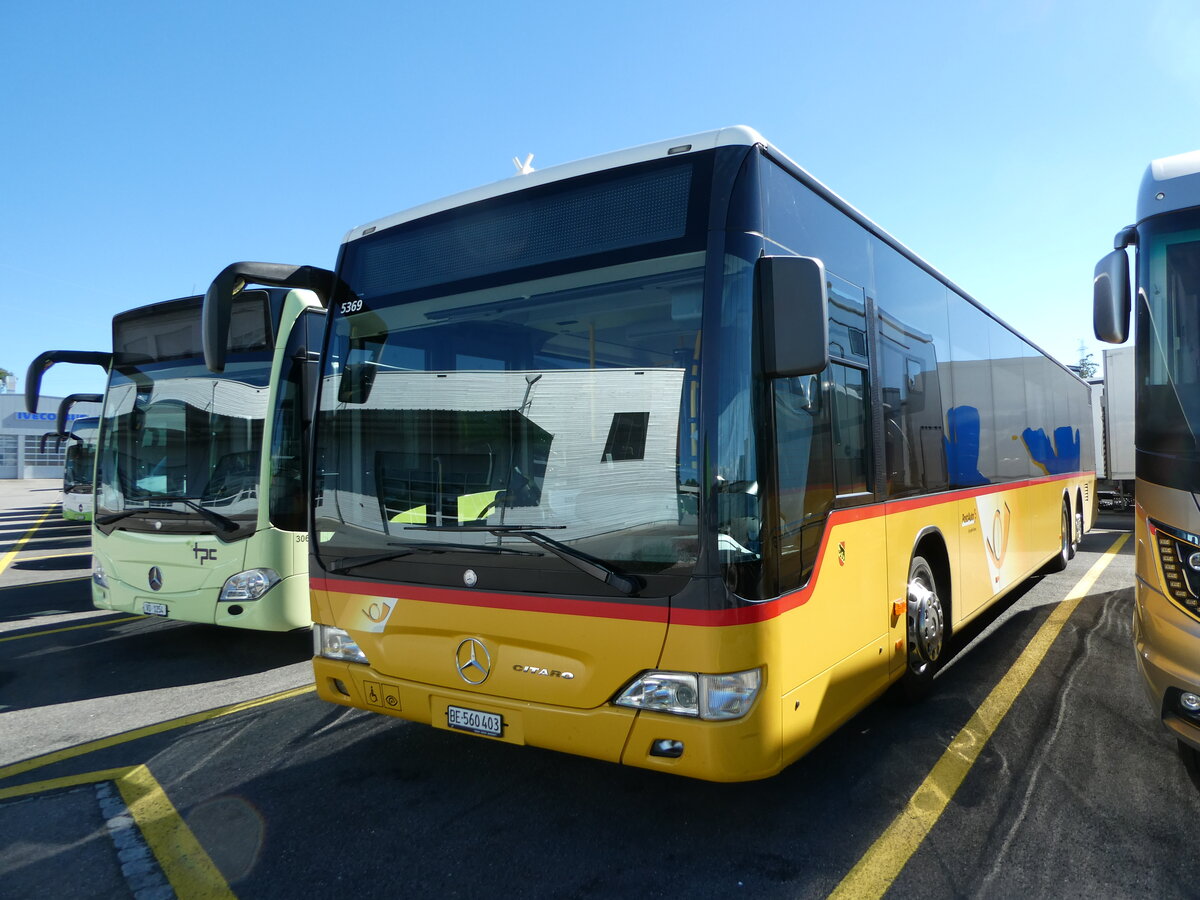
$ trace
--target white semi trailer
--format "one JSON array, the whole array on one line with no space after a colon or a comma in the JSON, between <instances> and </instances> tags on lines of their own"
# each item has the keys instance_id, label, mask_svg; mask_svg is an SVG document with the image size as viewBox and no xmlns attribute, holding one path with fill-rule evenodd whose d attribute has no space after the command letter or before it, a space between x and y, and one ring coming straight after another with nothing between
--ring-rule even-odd
<instances>
[{"instance_id":1,"label":"white semi trailer","mask_svg":"<svg viewBox=\"0 0 1200 900\"><path fill-rule=\"evenodd\" d=\"M1104 350L1103 415L1103 450L1104 472L1098 472L1097 490L1101 508L1126 510L1132 505L1135 474L1134 430L1135 390L1133 345Z\"/></svg>"}]
</instances>

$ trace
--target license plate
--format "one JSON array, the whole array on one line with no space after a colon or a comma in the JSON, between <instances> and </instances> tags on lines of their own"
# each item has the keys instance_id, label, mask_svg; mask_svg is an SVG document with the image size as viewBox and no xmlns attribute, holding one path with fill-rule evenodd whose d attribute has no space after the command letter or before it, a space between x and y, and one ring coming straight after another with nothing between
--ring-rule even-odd
<instances>
[{"instance_id":1,"label":"license plate","mask_svg":"<svg viewBox=\"0 0 1200 900\"><path fill-rule=\"evenodd\" d=\"M467 731L478 734L496 737L501 737L503 732L503 720L501 715L452 706L447 707L447 721L450 728Z\"/></svg>"},{"instance_id":2,"label":"license plate","mask_svg":"<svg viewBox=\"0 0 1200 900\"><path fill-rule=\"evenodd\" d=\"M142 602L142 611L144 615L168 616L168 608L166 604L146 601Z\"/></svg>"}]
</instances>

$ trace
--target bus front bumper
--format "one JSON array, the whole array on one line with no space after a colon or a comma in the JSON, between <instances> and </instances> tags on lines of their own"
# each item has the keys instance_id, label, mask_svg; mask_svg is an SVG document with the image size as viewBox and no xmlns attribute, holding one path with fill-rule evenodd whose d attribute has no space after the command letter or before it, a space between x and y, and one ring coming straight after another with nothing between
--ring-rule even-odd
<instances>
[{"instance_id":1,"label":"bus front bumper","mask_svg":"<svg viewBox=\"0 0 1200 900\"><path fill-rule=\"evenodd\" d=\"M1186 744L1200 752L1200 714L1190 714L1180 705L1179 698L1185 692L1200 695L1200 622L1186 613L1159 592L1139 579L1136 586L1133 620L1133 635L1137 661L1149 702L1160 715L1164 726Z\"/></svg>"},{"instance_id":2,"label":"bus front bumper","mask_svg":"<svg viewBox=\"0 0 1200 900\"><path fill-rule=\"evenodd\" d=\"M373 711L446 730L459 730L449 724L449 707L502 716L502 736L490 737L468 733L468 737L543 748L606 761L712 781L743 781L763 778L777 773L782 767L776 742L764 739L764 720L776 728L768 710L775 708L761 697L749 714L739 720L719 722L642 711L609 705L586 710L502 698L390 678L365 665L317 656L312 659L318 696L328 702ZM682 746L681 756L661 755L663 742L677 743Z\"/></svg>"},{"instance_id":3,"label":"bus front bumper","mask_svg":"<svg viewBox=\"0 0 1200 900\"><path fill-rule=\"evenodd\" d=\"M252 630L281 632L310 627L311 613L307 575L295 575L283 579L261 598L253 601L220 601L216 590L210 589L171 594L151 594L110 577L107 589L92 582L93 605L97 608L146 615L157 615L172 620Z\"/></svg>"}]
</instances>

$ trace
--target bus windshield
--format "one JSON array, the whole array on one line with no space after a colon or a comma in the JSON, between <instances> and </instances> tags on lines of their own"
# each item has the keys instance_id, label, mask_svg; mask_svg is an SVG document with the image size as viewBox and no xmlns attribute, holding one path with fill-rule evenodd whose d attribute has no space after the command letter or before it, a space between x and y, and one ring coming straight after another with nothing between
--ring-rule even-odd
<instances>
[{"instance_id":1,"label":"bus windshield","mask_svg":"<svg viewBox=\"0 0 1200 900\"><path fill-rule=\"evenodd\" d=\"M365 554L429 556L429 551L487 554L512 567L573 567L582 555L632 575L685 574L696 561L697 535L694 442L704 251L699 251L406 302L377 298L334 320L321 393L315 530L321 559L334 569Z\"/></svg>"},{"instance_id":2,"label":"bus windshield","mask_svg":"<svg viewBox=\"0 0 1200 900\"><path fill-rule=\"evenodd\" d=\"M70 441L65 453L64 476L64 491L90 493L93 486L93 472L95 465L98 419L89 417L75 422L71 429L71 433L77 440Z\"/></svg>"},{"instance_id":3,"label":"bus windshield","mask_svg":"<svg viewBox=\"0 0 1200 900\"><path fill-rule=\"evenodd\" d=\"M1137 447L1141 450L1162 454L1200 454L1200 346L1196 339L1200 332L1200 210L1147 220L1139 229L1139 283L1144 285L1139 302Z\"/></svg>"},{"instance_id":4,"label":"bus windshield","mask_svg":"<svg viewBox=\"0 0 1200 900\"><path fill-rule=\"evenodd\" d=\"M136 381L124 372L113 371L104 412L98 475L97 524L115 523L117 516L142 510L178 512L171 530L192 529L210 533L214 527L210 518L194 514L194 505L209 508L245 527L253 527L257 514L263 421L267 412L269 363L231 365L223 378L207 377L202 365L140 373ZM137 528L138 515L124 516L123 527Z\"/></svg>"},{"instance_id":5,"label":"bus windshield","mask_svg":"<svg viewBox=\"0 0 1200 900\"><path fill-rule=\"evenodd\" d=\"M113 319L114 356L102 419L98 453L95 525L106 533L115 527L170 533L215 533L228 540L252 534L258 517L263 425L269 411L272 338L265 292L247 292L235 306L230 338L231 360L225 372L216 377L203 365L200 335L200 297L151 306Z\"/></svg>"}]
</instances>

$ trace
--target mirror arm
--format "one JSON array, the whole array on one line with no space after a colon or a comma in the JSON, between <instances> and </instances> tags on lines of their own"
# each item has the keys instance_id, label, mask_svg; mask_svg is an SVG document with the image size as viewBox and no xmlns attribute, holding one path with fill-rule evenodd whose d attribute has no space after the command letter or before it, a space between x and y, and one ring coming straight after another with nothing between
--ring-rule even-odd
<instances>
[{"instance_id":1,"label":"mirror arm","mask_svg":"<svg viewBox=\"0 0 1200 900\"><path fill-rule=\"evenodd\" d=\"M100 366L107 373L111 366L113 354L109 352L95 351L46 351L38 355L31 363L27 371L25 390L26 410L30 413L36 413L40 391L41 380L45 372L56 363L61 362L94 365Z\"/></svg>"},{"instance_id":2,"label":"mirror arm","mask_svg":"<svg viewBox=\"0 0 1200 900\"><path fill-rule=\"evenodd\" d=\"M249 284L254 284L312 290L327 308L335 290L346 288L332 271L312 266L253 262L237 262L226 267L216 276L206 292L202 310L202 334L205 362L210 371L224 372L233 298Z\"/></svg>"},{"instance_id":3,"label":"mirror arm","mask_svg":"<svg viewBox=\"0 0 1200 900\"><path fill-rule=\"evenodd\" d=\"M63 435L70 435L67 426L67 417L72 406L81 402L86 402L102 404L104 397L100 394L86 394L79 393L69 395L60 402L58 409L56 420L57 433Z\"/></svg>"}]
</instances>

